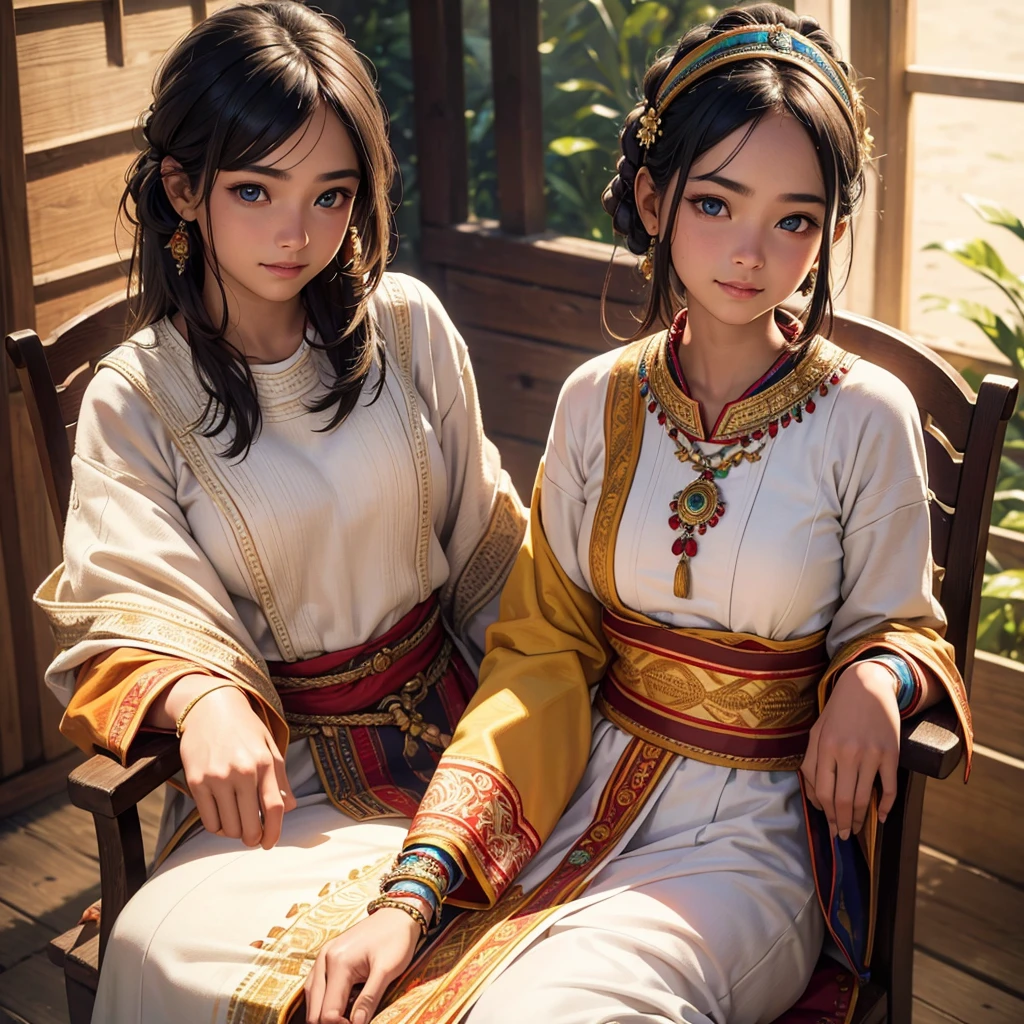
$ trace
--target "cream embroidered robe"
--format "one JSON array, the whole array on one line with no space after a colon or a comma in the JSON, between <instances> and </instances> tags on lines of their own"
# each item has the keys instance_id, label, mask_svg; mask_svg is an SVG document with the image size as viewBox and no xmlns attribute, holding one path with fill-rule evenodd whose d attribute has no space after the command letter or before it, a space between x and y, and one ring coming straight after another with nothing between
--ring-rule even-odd
<instances>
[{"instance_id":1,"label":"cream embroidered robe","mask_svg":"<svg viewBox=\"0 0 1024 1024\"><path fill-rule=\"evenodd\" d=\"M468 1011L467 1024L489 1024L530 1014L556 1024L618 1019L737 1024L772 1020L800 997L821 947L824 923L814 892L796 773L743 770L660 753L591 711L592 688L611 656L601 628L602 600L624 618L677 629L713 629L784 642L826 630L831 666L821 688L866 647L891 647L932 672L953 698L970 743L970 721L962 686L940 633L945 619L933 593L925 460L918 410L907 388L890 373L817 340L777 386L726 406L720 441L697 441L708 454L765 419L776 418L759 462L742 464L718 481L727 512L699 538L689 598L676 598L672 497L696 477L647 401L703 437L698 407L670 375L664 334L649 349L655 393L636 401L640 344L593 359L573 374L561 392L535 497L527 541L503 594L500 620L490 630L480 686L414 817L409 840L446 846L466 862L469 876L451 901L487 909L461 919L400 985L379 1024L451 1024ZM686 678L675 680L679 710L688 709ZM791 407L811 397L798 420Z\"/></svg>"},{"instance_id":2,"label":"cream embroidered robe","mask_svg":"<svg viewBox=\"0 0 1024 1024\"><path fill-rule=\"evenodd\" d=\"M186 344L167 319L137 335L103 361L83 400L73 463L74 485L64 541L65 561L41 587L36 598L50 619L60 647L46 681L66 705L65 729L85 748L94 742L124 756L159 690L196 666L247 689L283 746L287 735L265 662L298 660L349 648L381 634L435 591L458 639L479 648L526 526L522 507L493 445L484 436L467 348L430 289L407 276L387 274L369 309L386 342L387 373L378 401L362 400L339 428L322 432L328 414L314 415L306 408L321 392L322 355L305 344L281 364L253 366L263 419L262 432L244 461L219 457L222 442L190 431L205 404ZM104 1022L271 1019L295 998L295 950L313 956L327 936L361 913L387 861L401 845L407 821L351 823L325 801L305 741L289 747L286 767L301 807L286 817L283 839L269 854L203 833L176 850L120 917L105 960L95 1019ZM75 695L76 669L100 654L126 647L165 655L184 670L137 673L117 692ZM168 802L161 834L165 840L190 816L192 801L178 793ZM378 366L364 390L369 395L380 376Z\"/></svg>"}]
</instances>

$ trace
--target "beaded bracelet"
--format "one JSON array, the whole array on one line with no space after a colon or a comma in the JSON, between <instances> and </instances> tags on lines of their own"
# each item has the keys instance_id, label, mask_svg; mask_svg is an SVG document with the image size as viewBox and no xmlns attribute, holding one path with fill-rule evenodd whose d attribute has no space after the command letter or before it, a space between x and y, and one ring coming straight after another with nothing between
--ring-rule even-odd
<instances>
[{"instance_id":1,"label":"beaded bracelet","mask_svg":"<svg viewBox=\"0 0 1024 1024\"><path fill-rule=\"evenodd\" d=\"M417 883L427 888L436 899L439 905L443 900L445 894L437 880L431 877L409 871L403 871L396 869L385 875L380 881L380 893L385 893L395 884L402 882Z\"/></svg>"},{"instance_id":2,"label":"beaded bracelet","mask_svg":"<svg viewBox=\"0 0 1024 1024\"><path fill-rule=\"evenodd\" d=\"M421 937L425 937L430 929L426 916L419 908L408 902L386 895L382 895L371 901L367 907L367 914L371 915L378 910L386 907L403 910L413 918L420 927Z\"/></svg>"},{"instance_id":3,"label":"beaded bracelet","mask_svg":"<svg viewBox=\"0 0 1024 1024\"><path fill-rule=\"evenodd\" d=\"M411 870L433 877L446 891L449 887L450 877L447 867L437 859L419 852L414 853L404 852L398 856L393 870Z\"/></svg>"},{"instance_id":4,"label":"beaded bracelet","mask_svg":"<svg viewBox=\"0 0 1024 1024\"><path fill-rule=\"evenodd\" d=\"M393 882L383 891L384 895L394 896L399 893L412 895L417 897L430 907L431 917L436 916L440 903L435 892L428 886L418 880L398 880Z\"/></svg>"},{"instance_id":5,"label":"beaded bracelet","mask_svg":"<svg viewBox=\"0 0 1024 1024\"><path fill-rule=\"evenodd\" d=\"M410 900L420 906L429 924L433 924L439 917L439 909L432 899L424 897L417 893L399 887L387 892L385 896L395 899Z\"/></svg>"},{"instance_id":6,"label":"beaded bracelet","mask_svg":"<svg viewBox=\"0 0 1024 1024\"><path fill-rule=\"evenodd\" d=\"M429 858L439 863L447 873L448 877L447 891L449 892L458 887L465 880L465 875L455 858L447 851L441 848L424 844L418 844L407 847L403 852L402 856L415 854Z\"/></svg>"}]
</instances>

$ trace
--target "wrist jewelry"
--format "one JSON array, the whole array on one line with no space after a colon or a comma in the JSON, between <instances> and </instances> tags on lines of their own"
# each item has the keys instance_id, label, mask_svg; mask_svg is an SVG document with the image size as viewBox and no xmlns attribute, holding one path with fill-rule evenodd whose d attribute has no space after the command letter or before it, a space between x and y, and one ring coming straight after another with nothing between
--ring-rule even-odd
<instances>
[{"instance_id":1,"label":"wrist jewelry","mask_svg":"<svg viewBox=\"0 0 1024 1024\"><path fill-rule=\"evenodd\" d=\"M894 686L897 705L901 715L905 715L915 707L919 696L919 689L917 681L907 661L901 656L892 652L883 652L872 656L869 660L882 665L890 671L895 681Z\"/></svg>"},{"instance_id":2,"label":"wrist jewelry","mask_svg":"<svg viewBox=\"0 0 1024 1024\"><path fill-rule=\"evenodd\" d=\"M180 739L182 736L183 725L187 716L198 702L205 697L216 690L228 687L239 688L236 683L228 682L224 682L214 686L194 697L189 701L176 719L175 728L176 737Z\"/></svg>"},{"instance_id":3,"label":"wrist jewelry","mask_svg":"<svg viewBox=\"0 0 1024 1024\"><path fill-rule=\"evenodd\" d=\"M420 927L421 937L426 937L429 927L427 919L423 912L412 904L389 896L379 896L370 902L367 907L367 914L371 915L380 909L387 907L403 910L413 918Z\"/></svg>"}]
</instances>

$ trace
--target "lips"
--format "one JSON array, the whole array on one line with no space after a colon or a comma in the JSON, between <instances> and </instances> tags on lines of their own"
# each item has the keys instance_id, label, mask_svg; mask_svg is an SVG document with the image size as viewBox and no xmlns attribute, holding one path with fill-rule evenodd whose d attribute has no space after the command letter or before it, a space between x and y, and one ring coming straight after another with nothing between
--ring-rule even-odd
<instances>
[{"instance_id":1,"label":"lips","mask_svg":"<svg viewBox=\"0 0 1024 1024\"><path fill-rule=\"evenodd\" d=\"M277 264L260 264L273 275L282 278L290 279L296 277L305 269L307 265L298 264L275 263Z\"/></svg>"},{"instance_id":2,"label":"lips","mask_svg":"<svg viewBox=\"0 0 1024 1024\"><path fill-rule=\"evenodd\" d=\"M761 293L764 289L755 287L751 282L733 281L716 281L716 284L731 297L736 298L751 298Z\"/></svg>"}]
</instances>

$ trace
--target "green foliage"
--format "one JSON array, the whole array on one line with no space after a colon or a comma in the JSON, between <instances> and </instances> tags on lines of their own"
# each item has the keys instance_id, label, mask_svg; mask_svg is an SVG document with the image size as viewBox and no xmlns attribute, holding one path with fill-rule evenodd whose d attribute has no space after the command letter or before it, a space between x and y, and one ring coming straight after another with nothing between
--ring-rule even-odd
<instances>
[{"instance_id":1,"label":"green foliage","mask_svg":"<svg viewBox=\"0 0 1024 1024\"><path fill-rule=\"evenodd\" d=\"M1001 257L989 243L981 239L935 242L926 248L942 251L999 289L1010 309L1004 316L979 303L938 296L926 296L933 308L954 312L978 327L1010 362L1012 371L1019 379L1024 380L1024 278L1010 271ZM978 638L978 648L1019 660L1024 658L1024 569L1002 567L990 554L983 586ZM1017 408L1008 426L993 503L992 524L1024 534L1024 410ZM986 223L1002 227L1024 242L1024 225L1017 216L992 201L968 195L963 198ZM978 375L967 372L968 380L975 389L980 382Z\"/></svg>"}]
</instances>

